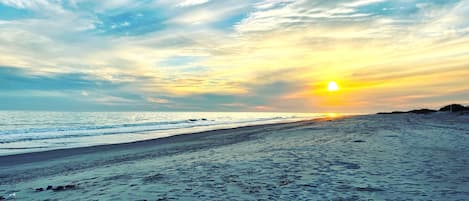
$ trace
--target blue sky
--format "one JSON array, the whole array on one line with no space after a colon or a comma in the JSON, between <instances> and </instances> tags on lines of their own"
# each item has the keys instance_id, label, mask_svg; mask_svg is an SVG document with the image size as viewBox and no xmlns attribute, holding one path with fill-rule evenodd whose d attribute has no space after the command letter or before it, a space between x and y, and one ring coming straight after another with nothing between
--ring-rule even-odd
<instances>
[{"instance_id":1,"label":"blue sky","mask_svg":"<svg viewBox=\"0 0 469 201\"><path fill-rule=\"evenodd\" d=\"M82 111L108 110L197 111L281 111L304 112L363 112L420 107L434 107L453 102L469 104L469 88L465 78L469 76L469 2L460 0L254 0L243 1L227 0L110 0L102 1L80 0L0 0L0 110L59 110ZM333 94L323 90L328 81L336 81L342 89Z\"/></svg>"}]
</instances>

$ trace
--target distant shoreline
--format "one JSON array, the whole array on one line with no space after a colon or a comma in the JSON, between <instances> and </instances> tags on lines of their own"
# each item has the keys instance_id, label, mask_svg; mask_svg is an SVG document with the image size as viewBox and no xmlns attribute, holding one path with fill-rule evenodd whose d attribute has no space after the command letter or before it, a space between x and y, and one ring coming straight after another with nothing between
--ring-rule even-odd
<instances>
[{"instance_id":1,"label":"distant shoreline","mask_svg":"<svg viewBox=\"0 0 469 201\"><path fill-rule=\"evenodd\" d=\"M469 113L469 106L464 106L460 104L451 104L440 108L439 110L424 108L420 109L416 109L407 111L401 111L383 112L379 112L375 114L402 114L406 113L423 114L429 114L437 112L444 112L463 113Z\"/></svg>"}]
</instances>

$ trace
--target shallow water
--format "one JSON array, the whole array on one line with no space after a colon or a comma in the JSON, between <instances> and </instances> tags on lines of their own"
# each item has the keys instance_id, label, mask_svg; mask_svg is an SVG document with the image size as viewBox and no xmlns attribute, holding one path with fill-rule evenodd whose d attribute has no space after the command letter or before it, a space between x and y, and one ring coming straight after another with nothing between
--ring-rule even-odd
<instances>
[{"instance_id":1,"label":"shallow water","mask_svg":"<svg viewBox=\"0 0 469 201\"><path fill-rule=\"evenodd\" d=\"M194 132L225 128L230 128L240 126L293 121L316 118L326 116L326 114L314 113L266 113L244 112L49 112L27 111L0 111L0 155L40 151L46 150L114 143L130 142L135 141L169 136L177 134Z\"/></svg>"}]
</instances>

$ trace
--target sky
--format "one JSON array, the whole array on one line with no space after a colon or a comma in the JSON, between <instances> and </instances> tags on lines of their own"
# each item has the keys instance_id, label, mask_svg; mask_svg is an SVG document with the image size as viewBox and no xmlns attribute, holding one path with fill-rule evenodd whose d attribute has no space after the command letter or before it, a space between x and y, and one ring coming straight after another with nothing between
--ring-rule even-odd
<instances>
[{"instance_id":1,"label":"sky","mask_svg":"<svg viewBox=\"0 0 469 201\"><path fill-rule=\"evenodd\" d=\"M81 0L0 0L0 110L107 111L259 111L282 112L370 112L409 109L425 107L436 108L451 103L469 104L469 1L463 0L205 0L111 0L102 1ZM327 84L334 80L341 89L333 92L327 91Z\"/></svg>"}]
</instances>

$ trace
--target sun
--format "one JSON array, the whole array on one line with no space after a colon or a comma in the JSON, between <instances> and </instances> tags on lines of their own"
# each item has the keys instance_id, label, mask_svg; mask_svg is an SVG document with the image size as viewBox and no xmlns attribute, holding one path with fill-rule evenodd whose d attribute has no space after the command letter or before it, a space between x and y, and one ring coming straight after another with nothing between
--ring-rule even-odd
<instances>
[{"instance_id":1,"label":"sun","mask_svg":"<svg viewBox=\"0 0 469 201\"><path fill-rule=\"evenodd\" d=\"M338 91L339 89L339 87L336 82L332 81L331 80L328 84L328 91Z\"/></svg>"}]
</instances>

